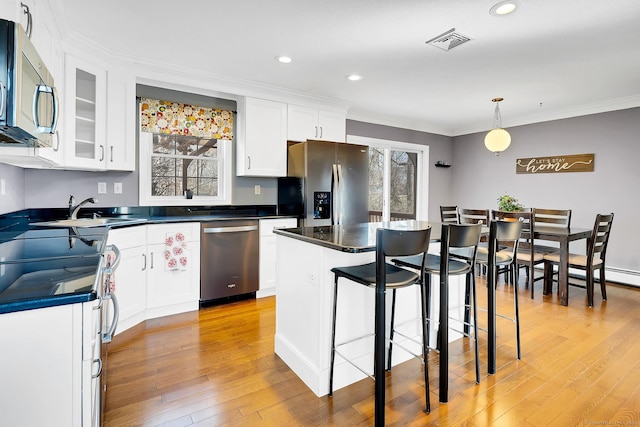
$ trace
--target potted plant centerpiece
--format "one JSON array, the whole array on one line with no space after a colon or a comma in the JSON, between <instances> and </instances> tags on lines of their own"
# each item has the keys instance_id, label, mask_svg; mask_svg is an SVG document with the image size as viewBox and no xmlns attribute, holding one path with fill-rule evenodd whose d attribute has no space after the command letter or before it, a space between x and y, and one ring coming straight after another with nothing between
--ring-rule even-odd
<instances>
[{"instance_id":1,"label":"potted plant centerpiece","mask_svg":"<svg viewBox=\"0 0 640 427\"><path fill-rule=\"evenodd\" d=\"M506 212L516 212L523 211L524 207L523 205L519 203L517 199L507 194L504 194L497 199L498 203L498 210Z\"/></svg>"}]
</instances>

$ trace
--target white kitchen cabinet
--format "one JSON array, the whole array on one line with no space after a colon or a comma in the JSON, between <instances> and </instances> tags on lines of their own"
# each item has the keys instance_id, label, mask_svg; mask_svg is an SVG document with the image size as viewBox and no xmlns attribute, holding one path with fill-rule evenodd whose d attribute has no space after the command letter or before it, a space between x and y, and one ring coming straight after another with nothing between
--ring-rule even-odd
<instances>
[{"instance_id":1,"label":"white kitchen cabinet","mask_svg":"<svg viewBox=\"0 0 640 427\"><path fill-rule=\"evenodd\" d=\"M116 335L145 320L146 300L146 280L147 262L146 225L109 230L108 245L115 244L120 251L121 260L114 274L115 290L114 292L118 300L120 309L118 325L116 329Z\"/></svg>"},{"instance_id":2,"label":"white kitchen cabinet","mask_svg":"<svg viewBox=\"0 0 640 427\"><path fill-rule=\"evenodd\" d=\"M238 101L238 109L240 114L238 126L236 168L236 175L243 176L277 177L287 175L287 104L271 101L246 97Z\"/></svg>"},{"instance_id":3,"label":"white kitchen cabinet","mask_svg":"<svg viewBox=\"0 0 640 427\"><path fill-rule=\"evenodd\" d=\"M196 310L199 308L200 272L200 224L192 222L186 223L151 224L109 230L108 244L115 244L121 252L121 260L115 272L115 292L120 308L120 314L116 334L120 333L145 320L162 316ZM186 270L171 270L167 268L165 259L166 239L169 235L174 235L179 232L185 236L188 264Z\"/></svg>"},{"instance_id":4,"label":"white kitchen cabinet","mask_svg":"<svg viewBox=\"0 0 640 427\"><path fill-rule=\"evenodd\" d=\"M105 163L104 167L108 170L133 171L136 169L136 118L137 114L136 105L135 73L123 68L110 67L107 73L107 118Z\"/></svg>"},{"instance_id":5,"label":"white kitchen cabinet","mask_svg":"<svg viewBox=\"0 0 640 427\"><path fill-rule=\"evenodd\" d=\"M287 127L288 125L287 139L291 141L321 140L343 142L346 140L346 114L339 112L325 110L309 107L294 105L289 104L287 108Z\"/></svg>"},{"instance_id":6,"label":"white kitchen cabinet","mask_svg":"<svg viewBox=\"0 0 640 427\"><path fill-rule=\"evenodd\" d=\"M156 224L147 226L147 301L147 319L199 309L200 283L200 223L170 223L168 224ZM174 237L178 232L185 236L187 264L184 269L169 269L165 257L165 250L170 249L165 242L168 237Z\"/></svg>"},{"instance_id":7,"label":"white kitchen cabinet","mask_svg":"<svg viewBox=\"0 0 640 427\"><path fill-rule=\"evenodd\" d=\"M65 120L63 138L65 157L64 166L72 168L102 170L105 161L106 151L105 131L106 121L106 70L96 65L67 54L65 60L65 103L64 114Z\"/></svg>"},{"instance_id":8,"label":"white kitchen cabinet","mask_svg":"<svg viewBox=\"0 0 640 427\"><path fill-rule=\"evenodd\" d=\"M260 233L260 259L259 290L256 294L257 298L274 295L276 290L276 236L273 232L273 228L291 228L297 226L297 218L279 218L277 219L265 219L259 221Z\"/></svg>"},{"instance_id":9,"label":"white kitchen cabinet","mask_svg":"<svg viewBox=\"0 0 640 427\"><path fill-rule=\"evenodd\" d=\"M64 160L62 167L70 169L95 170L112 170L131 171L135 170L135 128L136 112L135 81L134 74L113 65L108 69L91 60L82 60L70 54L65 56L64 106L64 122L61 134L64 148Z\"/></svg>"},{"instance_id":10,"label":"white kitchen cabinet","mask_svg":"<svg viewBox=\"0 0 640 427\"><path fill-rule=\"evenodd\" d=\"M100 354L99 315L99 300L4 314L0 314L0 340L2 347L0 354L0 376L2 383L0 390L0 417L3 426L33 426L56 425L78 427L99 425L100 411L99 390L100 382L99 375L100 365L97 361Z\"/></svg>"}]
</instances>

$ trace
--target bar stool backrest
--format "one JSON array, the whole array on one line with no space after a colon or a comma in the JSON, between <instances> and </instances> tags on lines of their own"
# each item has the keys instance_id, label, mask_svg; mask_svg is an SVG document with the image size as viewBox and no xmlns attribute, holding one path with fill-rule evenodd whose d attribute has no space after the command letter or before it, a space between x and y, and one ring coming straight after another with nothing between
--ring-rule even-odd
<instances>
[{"instance_id":1,"label":"bar stool backrest","mask_svg":"<svg viewBox=\"0 0 640 427\"><path fill-rule=\"evenodd\" d=\"M443 223L441 234L441 274L448 274L448 259L454 259L461 260L473 266L476 262L477 250L482 230L482 224L451 224Z\"/></svg>"},{"instance_id":2,"label":"bar stool backrest","mask_svg":"<svg viewBox=\"0 0 640 427\"><path fill-rule=\"evenodd\" d=\"M430 241L431 226L427 228L419 230L400 230L380 228L376 230L376 256L377 270L379 279L384 279L385 275L385 265L387 257L409 256L423 253L421 273L424 274L424 265Z\"/></svg>"}]
</instances>

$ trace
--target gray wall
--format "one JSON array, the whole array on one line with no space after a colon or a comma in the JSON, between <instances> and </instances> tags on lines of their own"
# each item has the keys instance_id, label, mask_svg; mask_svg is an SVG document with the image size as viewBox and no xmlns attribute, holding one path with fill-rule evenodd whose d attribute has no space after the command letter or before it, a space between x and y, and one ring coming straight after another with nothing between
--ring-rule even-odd
<instances>
[{"instance_id":1,"label":"gray wall","mask_svg":"<svg viewBox=\"0 0 640 427\"><path fill-rule=\"evenodd\" d=\"M637 186L640 182L640 168L638 162L640 147L637 140L640 133L640 108L624 110L509 128L512 138L511 146L497 157L484 148L484 133L471 134L454 138L453 165L453 204L470 208L497 208L497 198L505 192L515 196L527 207L572 209L572 226L592 228L597 213L615 213L607 259L607 266L640 271L640 247L635 241L640 235L640 224L635 217L634 211L640 204L637 197ZM541 157L585 153L595 153L594 172L542 174L515 174L515 163L517 158ZM570 246L574 251L583 250L584 243Z\"/></svg>"}]
</instances>

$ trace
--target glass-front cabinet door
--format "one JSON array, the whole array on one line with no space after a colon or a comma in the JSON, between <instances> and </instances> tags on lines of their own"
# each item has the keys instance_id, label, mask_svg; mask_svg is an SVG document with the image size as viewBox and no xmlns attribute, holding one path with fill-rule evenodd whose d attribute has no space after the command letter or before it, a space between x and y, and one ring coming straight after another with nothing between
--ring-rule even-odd
<instances>
[{"instance_id":1,"label":"glass-front cabinet door","mask_svg":"<svg viewBox=\"0 0 640 427\"><path fill-rule=\"evenodd\" d=\"M106 70L87 63L68 55L65 60L65 126L64 131L65 153L65 166L74 167L84 169L89 168L104 169L106 155L105 136L106 102Z\"/></svg>"}]
</instances>

